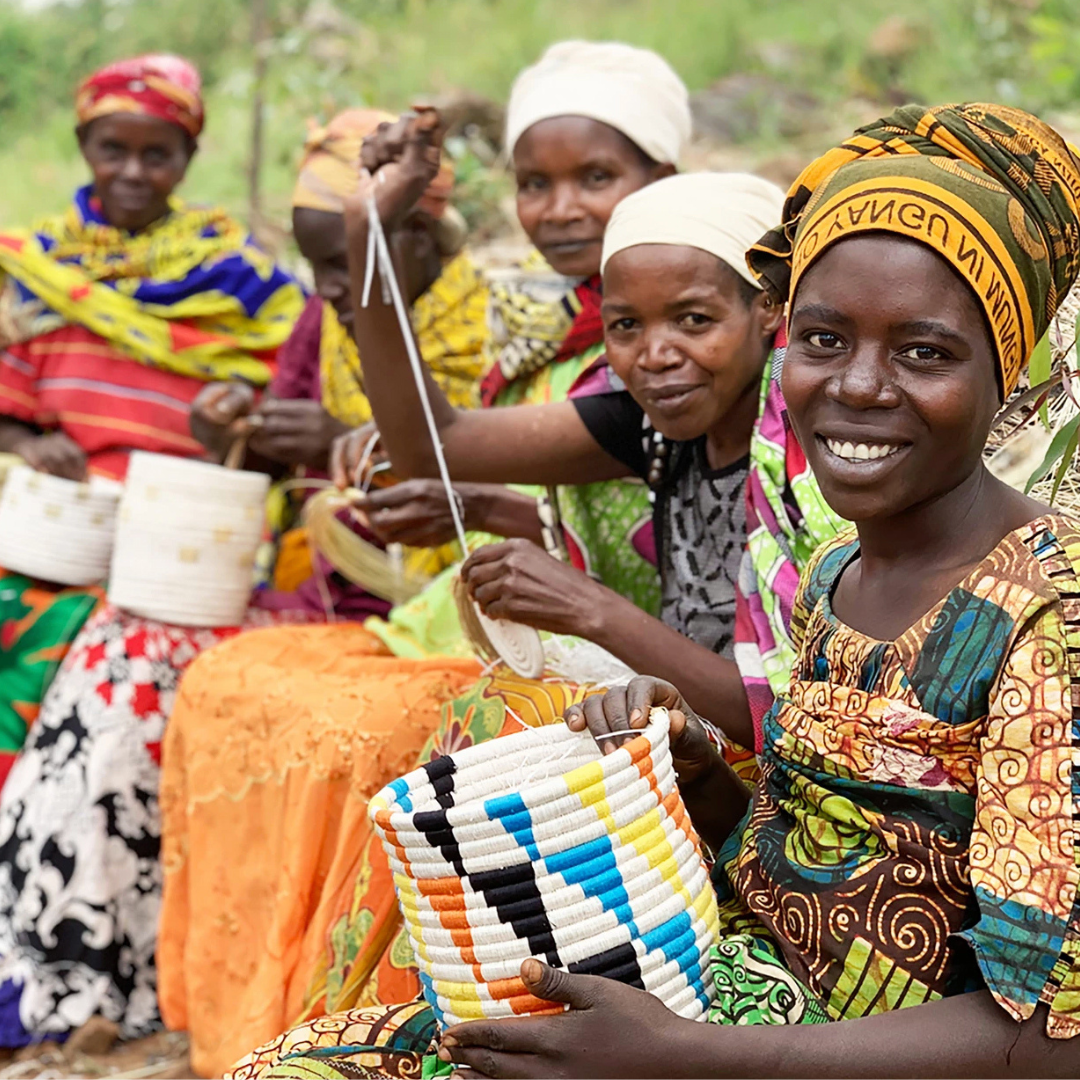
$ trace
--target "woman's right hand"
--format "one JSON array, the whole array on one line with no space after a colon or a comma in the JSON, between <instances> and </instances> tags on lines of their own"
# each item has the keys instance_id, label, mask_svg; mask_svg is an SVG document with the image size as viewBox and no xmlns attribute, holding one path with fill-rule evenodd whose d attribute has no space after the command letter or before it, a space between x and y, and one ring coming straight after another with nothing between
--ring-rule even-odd
<instances>
[{"instance_id":1,"label":"woman's right hand","mask_svg":"<svg viewBox=\"0 0 1080 1080\"><path fill-rule=\"evenodd\" d=\"M80 446L62 431L29 436L12 446L12 452L20 457L36 471L79 482L85 480L87 473L87 456Z\"/></svg>"},{"instance_id":2,"label":"woman's right hand","mask_svg":"<svg viewBox=\"0 0 1080 1080\"><path fill-rule=\"evenodd\" d=\"M649 676L636 676L627 684L587 698L567 711L565 721L570 729L579 732L587 730L592 734L605 754L612 752L647 725L651 708L663 707L669 711L670 721L669 739L675 767L680 784L689 784L713 768L718 758L717 751L710 741L700 720L685 702L677 688L666 681ZM614 732L627 732L625 737L605 737Z\"/></svg>"},{"instance_id":3,"label":"woman's right hand","mask_svg":"<svg viewBox=\"0 0 1080 1080\"><path fill-rule=\"evenodd\" d=\"M360 163L364 171L357 189L344 203L347 224L366 223L368 198L374 195L380 218L388 231L398 224L420 199L440 169L443 131L440 115L433 107L417 107L413 112L406 114L393 123L385 122L362 143Z\"/></svg>"}]
</instances>

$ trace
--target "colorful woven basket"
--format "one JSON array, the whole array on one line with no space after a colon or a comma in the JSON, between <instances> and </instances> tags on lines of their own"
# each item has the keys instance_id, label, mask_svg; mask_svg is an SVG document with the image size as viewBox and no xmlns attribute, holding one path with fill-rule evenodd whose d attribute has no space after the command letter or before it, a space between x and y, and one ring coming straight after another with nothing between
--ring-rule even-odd
<instances>
[{"instance_id":1,"label":"colorful woven basket","mask_svg":"<svg viewBox=\"0 0 1080 1080\"><path fill-rule=\"evenodd\" d=\"M707 954L717 935L717 908L699 844L678 791L669 745L667 711L657 709L643 733L605 757L590 735L571 732L564 724L529 730L440 758L390 784L371 800L369 812L386 850L427 999L443 1026L471 1019L560 1012L564 1006L537 999L528 992L519 976L520 962L533 955L568 971L601 975L650 991L680 1016L703 1020L714 993L707 975Z\"/></svg>"}]
</instances>

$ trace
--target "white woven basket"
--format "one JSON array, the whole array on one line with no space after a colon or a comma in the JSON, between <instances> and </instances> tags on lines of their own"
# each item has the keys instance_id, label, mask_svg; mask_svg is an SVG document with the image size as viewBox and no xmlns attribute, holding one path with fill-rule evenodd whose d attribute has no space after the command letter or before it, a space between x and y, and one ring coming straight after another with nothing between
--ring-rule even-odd
<instances>
[{"instance_id":1,"label":"white woven basket","mask_svg":"<svg viewBox=\"0 0 1080 1080\"><path fill-rule=\"evenodd\" d=\"M215 465L137 451L131 458L124 496L121 504L108 593L109 602L134 614L164 622L193 626L228 626L240 624L249 603L256 555L262 532L269 478L262 474L230 470Z\"/></svg>"},{"instance_id":2,"label":"white woven basket","mask_svg":"<svg viewBox=\"0 0 1080 1080\"><path fill-rule=\"evenodd\" d=\"M520 962L532 955L569 970L605 975L647 989L685 1018L703 1019L715 993L707 974L708 952L716 937L718 917L708 872L677 788L668 741L667 711L655 710L644 733L605 757L590 736L574 733L563 725L528 730L438 759L395 781L372 799L369 812L386 849L426 997L442 1023L557 1011L562 1007L532 998L519 978Z\"/></svg>"},{"instance_id":3,"label":"white woven basket","mask_svg":"<svg viewBox=\"0 0 1080 1080\"><path fill-rule=\"evenodd\" d=\"M8 570L62 585L85 586L102 582L108 573L113 547L118 505L122 488L118 483L95 477L90 482L80 483L38 472L25 465L15 465L8 472L0 499L0 565Z\"/></svg>"}]
</instances>

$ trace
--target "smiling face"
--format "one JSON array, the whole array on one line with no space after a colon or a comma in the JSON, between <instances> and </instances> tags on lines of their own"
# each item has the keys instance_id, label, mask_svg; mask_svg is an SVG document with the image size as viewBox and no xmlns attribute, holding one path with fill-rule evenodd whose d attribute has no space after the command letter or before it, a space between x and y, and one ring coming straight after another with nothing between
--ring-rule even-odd
<instances>
[{"instance_id":1,"label":"smiling face","mask_svg":"<svg viewBox=\"0 0 1080 1080\"><path fill-rule=\"evenodd\" d=\"M94 193L101 202L104 217L114 227L133 232L144 229L167 213L169 196L183 179L194 150L194 143L182 128L154 117L128 113L118 113L96 119L78 131L80 148L93 174Z\"/></svg>"},{"instance_id":2,"label":"smiling face","mask_svg":"<svg viewBox=\"0 0 1080 1080\"><path fill-rule=\"evenodd\" d=\"M781 312L716 256L695 248L673 245L640 245L617 252L605 265L603 312L607 360L663 436L680 441L690 441L716 429L750 393L754 402L771 342L781 319Z\"/></svg>"},{"instance_id":3,"label":"smiling face","mask_svg":"<svg viewBox=\"0 0 1080 1080\"><path fill-rule=\"evenodd\" d=\"M655 164L624 135L604 123L581 117L563 116L537 122L524 133L514 147L514 171L517 182L517 216L530 239L556 271L570 277L588 277L599 272L604 232L611 214L622 199L651 182L674 172L673 166Z\"/></svg>"},{"instance_id":4,"label":"smiling face","mask_svg":"<svg viewBox=\"0 0 1080 1080\"><path fill-rule=\"evenodd\" d=\"M788 348L781 383L789 415L824 497L840 516L857 522L894 515L922 505L958 487L981 467L982 451L999 404L996 355L975 295L945 261L923 245L899 237L877 234L843 240L827 251L803 275L791 305Z\"/></svg>"}]
</instances>

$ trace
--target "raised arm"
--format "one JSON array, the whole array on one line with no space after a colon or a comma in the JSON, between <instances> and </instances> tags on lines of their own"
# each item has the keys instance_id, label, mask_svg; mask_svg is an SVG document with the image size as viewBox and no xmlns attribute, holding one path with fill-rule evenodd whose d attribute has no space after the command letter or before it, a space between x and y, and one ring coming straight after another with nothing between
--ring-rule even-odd
<instances>
[{"instance_id":1,"label":"raised arm","mask_svg":"<svg viewBox=\"0 0 1080 1080\"><path fill-rule=\"evenodd\" d=\"M363 307L362 294L367 271L368 199L373 194L381 221L388 236L420 197L438 166L439 148L438 115L432 109L391 126L363 144L364 170L357 193L347 202L345 217L355 314L355 333L363 368L365 387L395 473L403 477L437 476L436 460L394 306L384 303L377 273L368 308ZM450 472L456 480L502 483L579 484L627 475L627 469L600 449L570 403L461 412L450 405L425 368L425 382Z\"/></svg>"}]
</instances>

